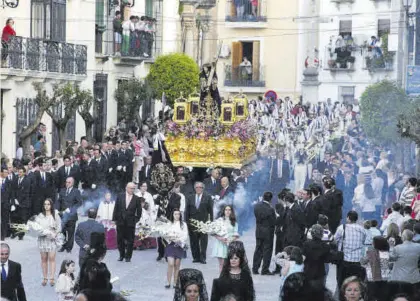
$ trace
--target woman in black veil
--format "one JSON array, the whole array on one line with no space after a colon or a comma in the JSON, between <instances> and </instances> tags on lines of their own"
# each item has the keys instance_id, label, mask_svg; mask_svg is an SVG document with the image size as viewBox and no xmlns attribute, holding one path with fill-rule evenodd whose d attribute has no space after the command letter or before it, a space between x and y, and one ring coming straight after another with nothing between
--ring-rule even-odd
<instances>
[{"instance_id":1,"label":"woman in black veil","mask_svg":"<svg viewBox=\"0 0 420 301\"><path fill-rule=\"evenodd\" d=\"M206 287L202 272L198 270L188 268L190 269L183 269L179 271L179 275L175 291L174 297L173 301L209 301Z\"/></svg>"}]
</instances>

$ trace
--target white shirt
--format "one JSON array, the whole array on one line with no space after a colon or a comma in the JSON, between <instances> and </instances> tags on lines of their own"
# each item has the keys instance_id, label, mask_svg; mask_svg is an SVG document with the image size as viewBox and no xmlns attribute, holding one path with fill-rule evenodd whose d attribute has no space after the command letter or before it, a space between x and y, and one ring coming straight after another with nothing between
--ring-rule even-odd
<instances>
[{"instance_id":1,"label":"white shirt","mask_svg":"<svg viewBox=\"0 0 420 301\"><path fill-rule=\"evenodd\" d=\"M401 230L404 222L403 216L398 212L393 211L387 218L387 219L384 220L380 229L382 232L386 232L387 229L390 224L393 223L397 224L400 230Z\"/></svg>"},{"instance_id":2,"label":"white shirt","mask_svg":"<svg viewBox=\"0 0 420 301\"><path fill-rule=\"evenodd\" d=\"M102 221L103 220L112 220L112 217L115 205L115 202L110 202L108 203L104 201L102 201L99 206L97 213L98 219Z\"/></svg>"},{"instance_id":3,"label":"white shirt","mask_svg":"<svg viewBox=\"0 0 420 301\"><path fill-rule=\"evenodd\" d=\"M185 198L184 194L180 193L177 194L181 197L180 202L180 206L179 211L180 209L181 213L184 213L185 209Z\"/></svg>"}]
</instances>

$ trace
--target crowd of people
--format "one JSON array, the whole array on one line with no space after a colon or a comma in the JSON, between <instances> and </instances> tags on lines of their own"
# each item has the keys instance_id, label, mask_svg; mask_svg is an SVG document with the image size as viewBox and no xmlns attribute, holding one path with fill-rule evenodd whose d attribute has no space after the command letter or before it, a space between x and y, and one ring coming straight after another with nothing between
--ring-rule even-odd
<instances>
[{"instance_id":1,"label":"crowd of people","mask_svg":"<svg viewBox=\"0 0 420 301\"><path fill-rule=\"evenodd\" d=\"M314 105L293 102L287 98L283 101L260 98L250 102L249 115L259 123L258 160L239 169L173 167L164 144L164 136L153 122L140 126L123 121L107 132L102 142L92 143L83 136L79 142L69 142L67 149L57 153L54 158L45 158L45 131L39 131L36 141L30 152L12 160L2 159L1 174L2 223L1 238L23 240L26 234L21 225L26 224L36 229L43 276L41 286L55 286L61 300L124 300L112 291L111 273L102 261L108 249L118 248L119 261L130 262L135 248L157 248L157 261L167 260L167 278L162 287L175 289L174 300L257 300L252 278L256 274L267 276L280 274L278 300L334 300L333 292L326 290L326 278L332 263L337 267L337 293L342 300L417 300L420 280L418 264L420 256L420 194L417 179L402 170L390 150L370 145L359 125L360 114L357 102L345 105L328 100ZM211 294L207 293L202 273L196 269L182 269L182 262L190 251L193 262L203 267L207 262L208 234L197 231L195 222L220 221L226 230L225 235L214 235L211 256L218 259L220 275L213 283ZM11 247L5 242L1 244L2 282L2 296L11 300L26 300L19 264L8 259ZM164 219L170 224L170 235L154 238L140 236L138 226L151 226ZM79 249L79 277L74 277L76 262L63 261L56 283L56 252L71 252L75 241ZM251 268L241 239L242 233L256 225L256 245Z\"/></svg>"},{"instance_id":2,"label":"crowd of people","mask_svg":"<svg viewBox=\"0 0 420 301\"><path fill-rule=\"evenodd\" d=\"M121 20L122 15L120 11L116 11L114 21L113 19L114 42L114 50L116 55L139 57L148 57L152 56L153 43L154 41L156 19L150 17L144 16L141 17L133 15L126 21Z\"/></svg>"}]
</instances>

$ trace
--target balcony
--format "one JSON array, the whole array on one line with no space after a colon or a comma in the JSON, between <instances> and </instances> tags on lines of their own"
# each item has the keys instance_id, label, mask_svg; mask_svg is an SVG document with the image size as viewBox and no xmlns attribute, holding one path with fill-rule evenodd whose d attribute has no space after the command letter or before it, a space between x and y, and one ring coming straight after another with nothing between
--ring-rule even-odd
<instances>
[{"instance_id":1,"label":"balcony","mask_svg":"<svg viewBox=\"0 0 420 301\"><path fill-rule=\"evenodd\" d=\"M226 9L225 26L233 28L266 28L268 24L267 23L266 0L258 0L246 1L246 5L236 6L235 4L235 0L227 0Z\"/></svg>"},{"instance_id":2,"label":"balcony","mask_svg":"<svg viewBox=\"0 0 420 301\"><path fill-rule=\"evenodd\" d=\"M216 0L199 0L198 3L198 4L197 8L200 9L210 9L216 6Z\"/></svg>"},{"instance_id":3,"label":"balcony","mask_svg":"<svg viewBox=\"0 0 420 301\"><path fill-rule=\"evenodd\" d=\"M394 57L395 53L391 52L378 55L377 53L372 53L372 51L365 51L363 54L363 64L362 68L372 73L381 72L390 72L394 70Z\"/></svg>"},{"instance_id":4,"label":"balcony","mask_svg":"<svg viewBox=\"0 0 420 301\"><path fill-rule=\"evenodd\" d=\"M249 67L241 66L233 67L230 65L225 65L225 74L224 87L238 87L245 88L244 91L245 93L246 88L264 88L266 84L264 77L264 67L260 65L257 69L253 66Z\"/></svg>"},{"instance_id":5,"label":"balcony","mask_svg":"<svg viewBox=\"0 0 420 301\"><path fill-rule=\"evenodd\" d=\"M348 45L349 46L338 47L334 48L326 47L325 52L325 56L324 62L327 63L323 66L324 70L328 70L331 72L353 72L354 70L355 56L352 55L357 51L357 47Z\"/></svg>"},{"instance_id":6,"label":"balcony","mask_svg":"<svg viewBox=\"0 0 420 301\"><path fill-rule=\"evenodd\" d=\"M75 80L82 80L86 77L87 67L87 46L62 42L58 42L54 41L28 38L19 36L13 36L10 40L6 47L2 47L2 67L1 71L2 79L6 79L9 76L35 77L44 78Z\"/></svg>"},{"instance_id":7,"label":"balcony","mask_svg":"<svg viewBox=\"0 0 420 301\"><path fill-rule=\"evenodd\" d=\"M338 4L347 3L354 3L355 0L331 0L331 2Z\"/></svg>"},{"instance_id":8,"label":"balcony","mask_svg":"<svg viewBox=\"0 0 420 301\"><path fill-rule=\"evenodd\" d=\"M134 66L138 65L144 61L147 62L154 62L154 58L160 53L160 45L156 42L159 38L157 29L155 23L153 29L146 31L142 30L142 31L137 30L122 34L121 39L117 40L113 31L111 36L106 33L96 32L95 43L95 48L96 58L106 62L111 57L115 65L128 66Z\"/></svg>"}]
</instances>

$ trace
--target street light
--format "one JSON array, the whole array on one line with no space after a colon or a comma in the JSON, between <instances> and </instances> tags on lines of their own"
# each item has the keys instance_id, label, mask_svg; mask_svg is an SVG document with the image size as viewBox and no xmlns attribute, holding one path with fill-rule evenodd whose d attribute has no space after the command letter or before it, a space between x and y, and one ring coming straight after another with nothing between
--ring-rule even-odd
<instances>
[{"instance_id":1,"label":"street light","mask_svg":"<svg viewBox=\"0 0 420 301\"><path fill-rule=\"evenodd\" d=\"M19 0L2 0L2 8L5 8L6 6L12 8L16 8L19 4Z\"/></svg>"}]
</instances>

